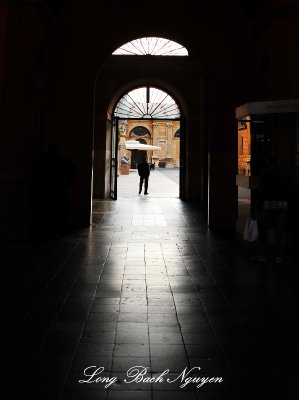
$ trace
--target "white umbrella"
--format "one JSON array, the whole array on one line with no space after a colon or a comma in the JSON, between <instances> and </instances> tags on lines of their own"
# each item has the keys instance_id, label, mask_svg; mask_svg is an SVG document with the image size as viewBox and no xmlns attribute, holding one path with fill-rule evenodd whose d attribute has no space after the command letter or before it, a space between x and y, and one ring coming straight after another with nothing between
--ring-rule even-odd
<instances>
[{"instance_id":1,"label":"white umbrella","mask_svg":"<svg viewBox=\"0 0 299 400\"><path fill-rule=\"evenodd\" d=\"M136 140L129 140L125 142L125 146L127 150L161 150L161 148L160 146L156 146L145 144L143 144Z\"/></svg>"}]
</instances>

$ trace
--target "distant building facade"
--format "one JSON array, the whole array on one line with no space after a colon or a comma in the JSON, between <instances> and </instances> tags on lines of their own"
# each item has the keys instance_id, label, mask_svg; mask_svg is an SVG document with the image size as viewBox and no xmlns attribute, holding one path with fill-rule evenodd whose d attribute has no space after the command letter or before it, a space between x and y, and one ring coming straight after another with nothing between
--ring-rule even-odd
<instances>
[{"instance_id":1,"label":"distant building facade","mask_svg":"<svg viewBox=\"0 0 299 400\"><path fill-rule=\"evenodd\" d=\"M157 166L165 165L165 167L180 167L180 121L176 120L173 121L169 120L121 120L119 129L120 131L120 154L124 154L128 156L130 160L130 164L131 168L136 168L136 164L142 160L142 157L147 156L148 162L153 163ZM132 150L125 150L125 144L126 140L136 140L142 143L161 147L161 150L148 151Z\"/></svg>"}]
</instances>

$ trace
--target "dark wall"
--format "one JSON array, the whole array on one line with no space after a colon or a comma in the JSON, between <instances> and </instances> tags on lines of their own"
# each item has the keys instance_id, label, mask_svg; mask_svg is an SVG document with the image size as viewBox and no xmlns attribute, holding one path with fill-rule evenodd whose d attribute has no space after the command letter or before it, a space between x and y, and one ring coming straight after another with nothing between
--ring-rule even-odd
<instances>
[{"instance_id":1,"label":"dark wall","mask_svg":"<svg viewBox=\"0 0 299 400\"><path fill-rule=\"evenodd\" d=\"M39 15L38 9L33 5L11 2L0 2L0 97L1 101L0 106L1 111L0 130L1 139L0 152L1 167L0 178L0 237L4 239L19 238L24 239L32 234L32 222L35 208L33 202L33 174L35 162L39 149L42 124L42 103L44 72L44 56L48 26L43 14Z\"/></svg>"}]
</instances>

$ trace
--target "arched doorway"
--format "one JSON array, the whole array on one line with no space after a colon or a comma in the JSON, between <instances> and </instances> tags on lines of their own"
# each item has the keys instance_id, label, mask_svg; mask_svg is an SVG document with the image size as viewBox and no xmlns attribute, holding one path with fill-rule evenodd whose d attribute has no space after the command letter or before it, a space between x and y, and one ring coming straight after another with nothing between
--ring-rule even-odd
<instances>
[{"instance_id":1,"label":"arched doorway","mask_svg":"<svg viewBox=\"0 0 299 400\"><path fill-rule=\"evenodd\" d=\"M203 187L207 181L202 178L206 176L207 170L204 154L206 149L204 139L204 125L202 121L204 110L203 106L205 99L204 81L201 76L195 73L198 67L198 61L185 57L153 57L149 55L136 57L111 55L99 69L95 85L94 109L93 164L93 199L109 198L111 194L110 168L111 164L111 128L113 124L115 108L121 98L132 90L148 86L160 89L171 96L179 107L180 117L175 121L181 125L167 128L173 135L180 126L183 133L180 140L180 160L177 164L180 173L179 184L180 193L177 197L190 201L201 198L207 192ZM155 121L152 117L151 122L156 124L155 129L159 129L159 123L166 122L171 125L171 121L167 120ZM145 121L140 114L137 118L138 125ZM192 106L195 94L198 95L196 106ZM123 130L122 117L119 117L120 130ZM181 73L187 69L189 73ZM194 170L199 171L195 175Z\"/></svg>"},{"instance_id":2,"label":"arched doorway","mask_svg":"<svg viewBox=\"0 0 299 400\"><path fill-rule=\"evenodd\" d=\"M182 129L181 123L182 119L180 108L172 96L163 89L148 85L139 87L128 92L122 95L118 101L113 111L113 121L111 133L110 191L110 198L117 200L117 180L119 173L119 165L122 159L130 160L130 165L132 169L136 169L138 163L141 162L143 157L147 158L153 170L157 164L157 168L167 168L168 173L170 168L176 169L178 185L177 197L184 197L184 172L183 170L185 153L180 138L175 137L175 132ZM133 139L146 146L145 149L137 149L131 150L130 154L125 154L126 150L126 139ZM129 130L129 135L126 136L127 127L133 123L133 128ZM170 180L176 181L171 176Z\"/></svg>"}]
</instances>

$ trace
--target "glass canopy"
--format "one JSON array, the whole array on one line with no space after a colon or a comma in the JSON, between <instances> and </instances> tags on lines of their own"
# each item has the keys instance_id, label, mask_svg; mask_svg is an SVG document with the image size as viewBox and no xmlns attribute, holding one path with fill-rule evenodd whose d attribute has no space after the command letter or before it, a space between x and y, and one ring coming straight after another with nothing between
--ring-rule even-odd
<instances>
[{"instance_id":1,"label":"glass canopy","mask_svg":"<svg viewBox=\"0 0 299 400\"><path fill-rule=\"evenodd\" d=\"M180 110L173 98L163 91L153 87L140 87L142 88L135 89L127 93L121 98L116 107L114 112L114 116L124 119L132 118L159 119L173 119L180 118Z\"/></svg>"},{"instance_id":2,"label":"glass canopy","mask_svg":"<svg viewBox=\"0 0 299 400\"><path fill-rule=\"evenodd\" d=\"M151 55L174 56L188 56L188 52L185 47L171 40L162 38L154 37L146 37L134 40L123 45L116 50L111 54L116 55Z\"/></svg>"}]
</instances>

